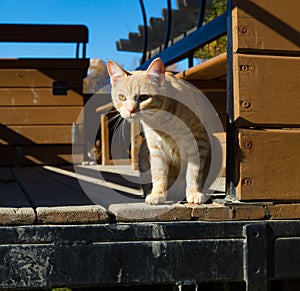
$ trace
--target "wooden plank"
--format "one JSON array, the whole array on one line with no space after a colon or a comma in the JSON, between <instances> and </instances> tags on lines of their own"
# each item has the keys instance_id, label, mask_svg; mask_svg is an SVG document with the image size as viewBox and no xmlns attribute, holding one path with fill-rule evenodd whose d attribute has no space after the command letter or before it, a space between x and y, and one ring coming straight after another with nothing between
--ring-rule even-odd
<instances>
[{"instance_id":1,"label":"wooden plank","mask_svg":"<svg viewBox=\"0 0 300 291\"><path fill-rule=\"evenodd\" d=\"M35 88L39 88L43 87L52 88L53 81L60 81L66 83L67 88L82 88L82 79L86 76L85 72L81 70L69 69L42 69L38 70L34 69L0 69L0 87L5 88L13 87L16 88L24 87Z\"/></svg>"},{"instance_id":2,"label":"wooden plank","mask_svg":"<svg viewBox=\"0 0 300 291\"><path fill-rule=\"evenodd\" d=\"M102 153L101 157L102 165L106 165L109 163L110 157L110 153L109 136L108 119L107 115L103 114L101 114L101 122L100 120L101 128L101 153Z\"/></svg>"},{"instance_id":3,"label":"wooden plank","mask_svg":"<svg viewBox=\"0 0 300 291\"><path fill-rule=\"evenodd\" d=\"M238 157L239 169L237 191L237 198L242 201L255 200L265 200L274 201L278 200L287 201L300 200L300 181L299 177L300 169L300 157L299 153L300 143L300 129L270 129L266 130L246 129L239 129L239 142L241 154Z\"/></svg>"},{"instance_id":4,"label":"wooden plank","mask_svg":"<svg viewBox=\"0 0 300 291\"><path fill-rule=\"evenodd\" d=\"M205 93L208 92L226 92L226 80L221 80L217 79L219 80L188 80L188 82L192 84L203 92Z\"/></svg>"},{"instance_id":5,"label":"wooden plank","mask_svg":"<svg viewBox=\"0 0 300 291\"><path fill-rule=\"evenodd\" d=\"M233 36L233 48L234 52L245 52L256 51L257 53L266 52L273 52L275 51L283 53L299 54L300 50L300 24L299 20L300 2L297 0L275 1L269 0L235 0L233 4L232 20Z\"/></svg>"},{"instance_id":6,"label":"wooden plank","mask_svg":"<svg viewBox=\"0 0 300 291\"><path fill-rule=\"evenodd\" d=\"M42 145L32 144L34 145L18 146L12 146L0 145L0 150L1 154L0 165L3 166L30 165L34 165L36 164L41 165L45 164L50 165L63 165L73 163L73 159L75 158L79 161L83 160L84 145L76 145L77 153L75 157L72 153L72 144L59 145L61 144Z\"/></svg>"},{"instance_id":7,"label":"wooden plank","mask_svg":"<svg viewBox=\"0 0 300 291\"><path fill-rule=\"evenodd\" d=\"M0 208L3 207L10 207L14 208L29 207L31 206L28 200L18 184L10 168L5 167L0 169Z\"/></svg>"},{"instance_id":8,"label":"wooden plank","mask_svg":"<svg viewBox=\"0 0 300 291\"><path fill-rule=\"evenodd\" d=\"M57 107L0 107L0 123L7 125L27 125L31 124L40 125L68 124L71 124L77 120L78 116L82 109L82 107L76 106L69 107L63 106Z\"/></svg>"},{"instance_id":9,"label":"wooden plank","mask_svg":"<svg viewBox=\"0 0 300 291\"><path fill-rule=\"evenodd\" d=\"M89 59L82 59L62 58L24 58L20 59L0 59L0 68L3 69L61 69L65 69L80 70L87 71L89 64Z\"/></svg>"},{"instance_id":10,"label":"wooden plank","mask_svg":"<svg viewBox=\"0 0 300 291\"><path fill-rule=\"evenodd\" d=\"M72 143L72 125L54 125L56 126L48 125L35 125L33 126L0 126L0 144L21 145L29 145L34 143L43 144L68 144Z\"/></svg>"},{"instance_id":11,"label":"wooden plank","mask_svg":"<svg viewBox=\"0 0 300 291\"><path fill-rule=\"evenodd\" d=\"M67 95L53 95L52 88L30 88L26 89L22 88L0 88L0 106L58 106L56 105L65 106L71 106L78 105L82 106L84 104L82 95L72 90L67 90Z\"/></svg>"},{"instance_id":12,"label":"wooden plank","mask_svg":"<svg viewBox=\"0 0 300 291\"><path fill-rule=\"evenodd\" d=\"M20 167L13 169L14 175L24 191L31 201L33 206L36 207L72 206L81 205L94 205L90 200L85 194L83 190L76 187L70 187L68 184L68 180L73 178L65 177L65 183L61 183L55 179L55 175L59 175L52 172L53 178L48 174L50 173L44 174L48 171L40 167ZM73 179L78 183L77 178Z\"/></svg>"},{"instance_id":13,"label":"wooden plank","mask_svg":"<svg viewBox=\"0 0 300 291\"><path fill-rule=\"evenodd\" d=\"M140 135L141 128L140 127L140 123L138 122L132 122L131 125L131 129L130 133L131 137L131 165L133 169L138 169L138 155L139 151L142 141L142 139Z\"/></svg>"},{"instance_id":14,"label":"wooden plank","mask_svg":"<svg viewBox=\"0 0 300 291\"><path fill-rule=\"evenodd\" d=\"M251 124L258 124L271 126L296 125L300 125L300 116L299 112L300 104L300 57L265 56L243 55L238 54L234 56L234 113L237 126L243 126Z\"/></svg>"},{"instance_id":15,"label":"wooden plank","mask_svg":"<svg viewBox=\"0 0 300 291\"><path fill-rule=\"evenodd\" d=\"M82 42L87 43L88 41L88 28L84 25L71 25L33 24L0 24L0 41L3 42L65 42L78 43Z\"/></svg>"},{"instance_id":16,"label":"wooden plank","mask_svg":"<svg viewBox=\"0 0 300 291\"><path fill-rule=\"evenodd\" d=\"M30 203L19 185L16 180L10 168L2 167L0 169L0 225L18 225L31 224L35 223L35 214L33 209Z\"/></svg>"},{"instance_id":17,"label":"wooden plank","mask_svg":"<svg viewBox=\"0 0 300 291\"><path fill-rule=\"evenodd\" d=\"M186 80L209 80L219 78L225 75L226 75L227 60L226 55L225 53L220 55L202 63L184 71L177 74L176 77Z\"/></svg>"}]
</instances>

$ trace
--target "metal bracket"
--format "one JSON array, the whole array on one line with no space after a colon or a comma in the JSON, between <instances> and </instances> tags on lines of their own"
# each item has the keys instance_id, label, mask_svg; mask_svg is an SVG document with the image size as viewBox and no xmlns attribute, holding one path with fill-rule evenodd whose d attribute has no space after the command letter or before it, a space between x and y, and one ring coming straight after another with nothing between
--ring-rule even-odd
<instances>
[{"instance_id":1,"label":"metal bracket","mask_svg":"<svg viewBox=\"0 0 300 291\"><path fill-rule=\"evenodd\" d=\"M245 225L243 228L243 232L246 239L244 247L244 279L246 283L246 291L265 291L269 290L268 271L268 263L267 240L267 227L266 223L254 223L256 224Z\"/></svg>"}]
</instances>

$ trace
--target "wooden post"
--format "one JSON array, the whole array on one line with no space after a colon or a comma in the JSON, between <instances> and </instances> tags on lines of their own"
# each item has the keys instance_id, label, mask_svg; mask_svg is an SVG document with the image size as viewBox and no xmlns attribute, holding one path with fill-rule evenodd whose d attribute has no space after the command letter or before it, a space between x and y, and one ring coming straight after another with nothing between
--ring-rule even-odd
<instances>
[{"instance_id":1,"label":"wooden post","mask_svg":"<svg viewBox=\"0 0 300 291\"><path fill-rule=\"evenodd\" d=\"M103 114L101 114L101 141L102 147L101 145L102 157L102 165L109 165L110 156L109 137L108 119L107 115Z\"/></svg>"}]
</instances>

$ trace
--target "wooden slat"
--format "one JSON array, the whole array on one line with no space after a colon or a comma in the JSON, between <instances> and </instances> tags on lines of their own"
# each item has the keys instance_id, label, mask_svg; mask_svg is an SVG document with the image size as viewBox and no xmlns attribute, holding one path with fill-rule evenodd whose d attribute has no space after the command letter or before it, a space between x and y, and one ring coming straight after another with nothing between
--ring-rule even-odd
<instances>
[{"instance_id":1,"label":"wooden slat","mask_svg":"<svg viewBox=\"0 0 300 291\"><path fill-rule=\"evenodd\" d=\"M209 80L219 78L225 75L226 75L226 55L225 53L220 55L202 63L182 72L178 73L176 77L186 80Z\"/></svg>"},{"instance_id":2,"label":"wooden slat","mask_svg":"<svg viewBox=\"0 0 300 291\"><path fill-rule=\"evenodd\" d=\"M300 143L300 129L272 130L239 129L239 138L241 153L239 157L240 170L237 191L237 196L239 200L247 201L250 200L267 200L271 201L280 200L284 200L288 201L295 200L300 200L300 181L299 177L300 169L300 157L299 153Z\"/></svg>"},{"instance_id":3,"label":"wooden slat","mask_svg":"<svg viewBox=\"0 0 300 291\"><path fill-rule=\"evenodd\" d=\"M53 126L49 125L44 125L40 126L38 125L36 126L0 126L0 144L21 145L29 145L34 143L43 144L70 144L72 141L72 125L57 125Z\"/></svg>"},{"instance_id":4,"label":"wooden slat","mask_svg":"<svg viewBox=\"0 0 300 291\"><path fill-rule=\"evenodd\" d=\"M131 125L131 132L130 130L131 138L131 165L133 169L138 169L138 155L140 148L142 140L140 134L140 130L141 130L139 122L132 122Z\"/></svg>"},{"instance_id":5,"label":"wooden slat","mask_svg":"<svg viewBox=\"0 0 300 291\"><path fill-rule=\"evenodd\" d=\"M80 42L88 43L88 28L84 25L64 25L24 24L0 24L0 42L67 42L75 43Z\"/></svg>"},{"instance_id":6,"label":"wooden slat","mask_svg":"<svg viewBox=\"0 0 300 291\"><path fill-rule=\"evenodd\" d=\"M255 51L259 53L263 51L268 52L275 51L295 53L299 55L300 51L300 23L299 18L300 2L296 0L277 1L267 0L235 0L233 4L234 8L232 14L233 26L233 48L235 52L244 52Z\"/></svg>"},{"instance_id":7,"label":"wooden slat","mask_svg":"<svg viewBox=\"0 0 300 291\"><path fill-rule=\"evenodd\" d=\"M18 184L10 168L4 167L5 168L0 168L0 207L12 207L14 208L29 207L31 206L28 200ZM2 224L1 220L0 224Z\"/></svg>"},{"instance_id":8,"label":"wooden slat","mask_svg":"<svg viewBox=\"0 0 300 291\"><path fill-rule=\"evenodd\" d=\"M21 167L13 169L14 175L15 175L23 190L32 202L34 207L64 206L89 205L94 204L88 199L83 190L78 187L69 187L68 180L74 180L70 183L78 183L77 179L73 178L65 177L65 183L60 183L62 182L56 180L55 176L59 174L49 173L47 170L40 167L24 168Z\"/></svg>"},{"instance_id":9,"label":"wooden slat","mask_svg":"<svg viewBox=\"0 0 300 291\"><path fill-rule=\"evenodd\" d=\"M0 107L0 123L7 125L27 125L31 124L40 125L68 124L71 124L77 120L78 116L82 109L83 108L78 106L70 107L60 106L58 107Z\"/></svg>"},{"instance_id":10,"label":"wooden slat","mask_svg":"<svg viewBox=\"0 0 300 291\"><path fill-rule=\"evenodd\" d=\"M30 88L26 89L22 88L0 88L0 106L54 106L61 105L59 106L76 105L81 106L84 104L82 95L72 90L67 90L67 95L53 95L52 88Z\"/></svg>"},{"instance_id":11,"label":"wooden slat","mask_svg":"<svg viewBox=\"0 0 300 291\"><path fill-rule=\"evenodd\" d=\"M101 121L100 119L101 127L101 157L102 165L108 165L110 160L110 153L109 136L108 119L107 115L103 114L101 114Z\"/></svg>"},{"instance_id":12,"label":"wooden slat","mask_svg":"<svg viewBox=\"0 0 300 291\"><path fill-rule=\"evenodd\" d=\"M300 125L300 116L299 112L300 106L300 57L294 57L242 55L237 54L234 57L234 99L235 119L238 126L243 126L251 124L259 124L282 127L284 125Z\"/></svg>"},{"instance_id":13,"label":"wooden slat","mask_svg":"<svg viewBox=\"0 0 300 291\"><path fill-rule=\"evenodd\" d=\"M188 82L192 84L205 93L210 92L226 92L226 80L188 80Z\"/></svg>"},{"instance_id":14,"label":"wooden slat","mask_svg":"<svg viewBox=\"0 0 300 291\"><path fill-rule=\"evenodd\" d=\"M89 64L89 59L83 59L61 58L23 58L21 59L0 59L0 68L5 69L59 69L63 70L65 69L80 70L87 71Z\"/></svg>"},{"instance_id":15,"label":"wooden slat","mask_svg":"<svg viewBox=\"0 0 300 291\"><path fill-rule=\"evenodd\" d=\"M0 87L5 88L12 87L16 88L25 87L36 88L45 87L52 88L53 81L61 81L65 82L68 88L82 88L82 81L86 74L82 70L60 69L43 69L39 70L31 69L0 69Z\"/></svg>"},{"instance_id":16,"label":"wooden slat","mask_svg":"<svg viewBox=\"0 0 300 291\"><path fill-rule=\"evenodd\" d=\"M41 145L19 146L10 146L0 145L0 149L1 155L0 164L1 166L32 165L38 164L55 165L62 165L70 163L73 163L73 158L77 159L77 161L82 161L83 157L84 147L81 145L77 145L77 153L76 157L72 156L72 144L58 145L53 144L51 145Z\"/></svg>"}]
</instances>

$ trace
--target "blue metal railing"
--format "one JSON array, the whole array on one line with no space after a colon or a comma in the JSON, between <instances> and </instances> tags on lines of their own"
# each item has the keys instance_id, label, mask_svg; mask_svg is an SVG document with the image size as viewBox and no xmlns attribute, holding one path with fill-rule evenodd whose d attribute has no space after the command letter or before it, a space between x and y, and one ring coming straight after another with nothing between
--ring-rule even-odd
<instances>
[{"instance_id":1,"label":"blue metal railing","mask_svg":"<svg viewBox=\"0 0 300 291\"><path fill-rule=\"evenodd\" d=\"M144 2L143 4L143 0L139 0L142 14L144 26L143 27L143 51L141 60L141 64L145 62L146 60L148 41L148 28L146 12Z\"/></svg>"},{"instance_id":2,"label":"blue metal railing","mask_svg":"<svg viewBox=\"0 0 300 291\"><path fill-rule=\"evenodd\" d=\"M140 0L144 22L144 35L143 54L140 65L137 69L145 70L154 58L160 57L166 66L177 62L185 58L189 58L189 66L193 66L193 54L195 50L216 39L226 34L227 32L227 12L219 16L207 23L203 24L206 6L206 0L200 0L200 4L198 18L197 29L193 32L179 41L169 46L168 45L170 40L172 21L172 9L170 0L167 1L167 19L166 24L165 37L162 51L156 55L148 59L147 58L147 51L148 35L146 31L148 30L146 13L144 3L143 5L143 0Z\"/></svg>"}]
</instances>

